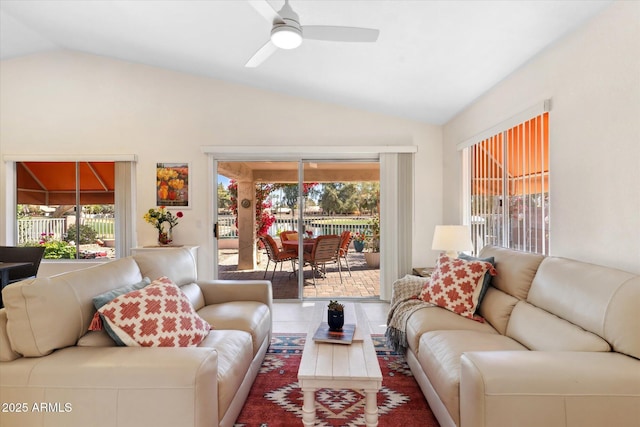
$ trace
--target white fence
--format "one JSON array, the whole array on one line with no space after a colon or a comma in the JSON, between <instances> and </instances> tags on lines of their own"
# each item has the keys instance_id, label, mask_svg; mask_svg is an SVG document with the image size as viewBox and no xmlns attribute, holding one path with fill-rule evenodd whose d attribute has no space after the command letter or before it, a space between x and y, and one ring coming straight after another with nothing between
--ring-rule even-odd
<instances>
[{"instance_id":1,"label":"white fence","mask_svg":"<svg viewBox=\"0 0 640 427\"><path fill-rule=\"evenodd\" d=\"M66 233L66 218L26 218L18 220L18 245L23 245L29 243L37 243L47 237L49 237L54 240L61 240Z\"/></svg>"},{"instance_id":2,"label":"white fence","mask_svg":"<svg viewBox=\"0 0 640 427\"><path fill-rule=\"evenodd\" d=\"M115 239L115 219L106 217L85 217L81 219L82 224L90 226L97 233L97 237L103 239Z\"/></svg>"},{"instance_id":3,"label":"white fence","mask_svg":"<svg viewBox=\"0 0 640 427\"><path fill-rule=\"evenodd\" d=\"M59 218L24 218L18 220L18 245L23 245L29 243L36 243L47 237L51 240L63 240L67 233L67 230L75 224L75 217ZM341 234L344 230L368 232L370 228L369 223L354 225L351 220L367 220L371 217L343 216L314 216L303 218L304 230L310 230L314 235ZM80 219L83 224L89 226L96 231L97 237L101 239L114 239L114 218L92 217L84 217ZM234 215L219 216L219 235L221 239L236 239L238 235ZM297 229L297 218L279 218L273 223L268 232L271 236L277 236L281 231ZM340 223L340 219L350 220L344 223Z\"/></svg>"},{"instance_id":4,"label":"white fence","mask_svg":"<svg viewBox=\"0 0 640 427\"><path fill-rule=\"evenodd\" d=\"M72 226L75 222L75 217L57 218L24 218L18 220L18 245L21 245L37 243L45 238L52 240L63 240L67 233L68 228ZM114 218L99 218L83 217L81 220L83 224L87 225L96 231L98 237L102 239L114 239Z\"/></svg>"},{"instance_id":5,"label":"white fence","mask_svg":"<svg viewBox=\"0 0 640 427\"><path fill-rule=\"evenodd\" d=\"M303 217L303 226L305 231L310 231L315 235L322 235L335 234L340 235L343 231L348 230L354 232L358 231L368 233L371 226L367 223L354 225L352 220L361 220L365 221L370 219L370 217L354 216L313 216L313 217ZM220 239L234 239L238 238L237 228L235 225L235 216L231 215L218 216L219 232ZM297 229L297 218L279 218L272 224L267 233L272 236L276 236L282 231ZM340 223L340 219L349 220L344 223Z\"/></svg>"}]
</instances>

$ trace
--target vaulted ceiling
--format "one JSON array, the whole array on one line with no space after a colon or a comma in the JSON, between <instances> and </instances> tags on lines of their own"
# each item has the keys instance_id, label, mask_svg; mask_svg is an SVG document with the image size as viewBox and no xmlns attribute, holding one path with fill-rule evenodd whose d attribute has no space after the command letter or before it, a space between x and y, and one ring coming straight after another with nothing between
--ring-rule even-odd
<instances>
[{"instance_id":1,"label":"vaulted ceiling","mask_svg":"<svg viewBox=\"0 0 640 427\"><path fill-rule=\"evenodd\" d=\"M484 93L546 48L573 31L608 6L610 1L582 1L578 0L536 1L291 0L291 7L298 13L302 25L326 25L351 26L380 29L380 35L376 43L353 43L306 40L296 50L278 50L257 68L246 68L245 63L268 39L272 25L245 0L154 0L120 1L36 0L24 1L0 0L0 59L5 60L48 50L69 49L225 80L301 97L358 108L435 124L445 123ZM269 0L269 4L278 11L283 5L283 0Z\"/></svg>"}]
</instances>

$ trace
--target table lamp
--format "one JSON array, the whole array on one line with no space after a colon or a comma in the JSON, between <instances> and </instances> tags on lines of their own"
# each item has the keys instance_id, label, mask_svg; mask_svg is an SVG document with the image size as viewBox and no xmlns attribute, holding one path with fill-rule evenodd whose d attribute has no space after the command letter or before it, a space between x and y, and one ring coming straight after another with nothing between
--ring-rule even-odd
<instances>
[{"instance_id":1,"label":"table lamp","mask_svg":"<svg viewBox=\"0 0 640 427\"><path fill-rule=\"evenodd\" d=\"M435 229L432 245L432 250L438 250L445 251L447 256L453 258L458 258L458 251L469 251L473 249L470 230L469 226L459 225L437 225Z\"/></svg>"}]
</instances>

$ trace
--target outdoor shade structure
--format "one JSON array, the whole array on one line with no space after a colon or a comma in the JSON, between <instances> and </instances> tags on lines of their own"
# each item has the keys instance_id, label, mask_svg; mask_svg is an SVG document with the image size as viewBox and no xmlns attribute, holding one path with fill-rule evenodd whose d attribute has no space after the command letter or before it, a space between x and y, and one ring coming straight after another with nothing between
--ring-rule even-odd
<instances>
[{"instance_id":1,"label":"outdoor shade structure","mask_svg":"<svg viewBox=\"0 0 640 427\"><path fill-rule=\"evenodd\" d=\"M549 157L548 122L547 114L535 118L485 140L472 147L472 194L499 195L505 193L509 195L523 195L544 193L548 191Z\"/></svg>"},{"instance_id":2,"label":"outdoor shade structure","mask_svg":"<svg viewBox=\"0 0 640 427\"><path fill-rule=\"evenodd\" d=\"M114 204L115 174L115 162L17 162L17 204L49 205L71 205L76 204L76 187L79 191L79 198L80 204Z\"/></svg>"}]
</instances>

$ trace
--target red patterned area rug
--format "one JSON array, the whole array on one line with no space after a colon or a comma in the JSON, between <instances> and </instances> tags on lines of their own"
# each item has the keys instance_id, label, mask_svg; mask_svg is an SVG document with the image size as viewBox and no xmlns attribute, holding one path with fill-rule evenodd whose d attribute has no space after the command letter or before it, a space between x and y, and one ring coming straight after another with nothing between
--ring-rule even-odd
<instances>
[{"instance_id":1,"label":"red patterned area rug","mask_svg":"<svg viewBox=\"0 0 640 427\"><path fill-rule=\"evenodd\" d=\"M235 427L285 427L302 425L302 410L303 396L297 382L297 373L305 340L304 334L281 334L273 337L271 345L247 400L236 422ZM374 335L373 338L383 377L382 387L378 394L379 426L428 427L440 427L428 405L403 356L386 347L384 336ZM339 390L321 389L316 392L316 426L327 427L347 427L364 426L364 394L358 390Z\"/></svg>"}]
</instances>

